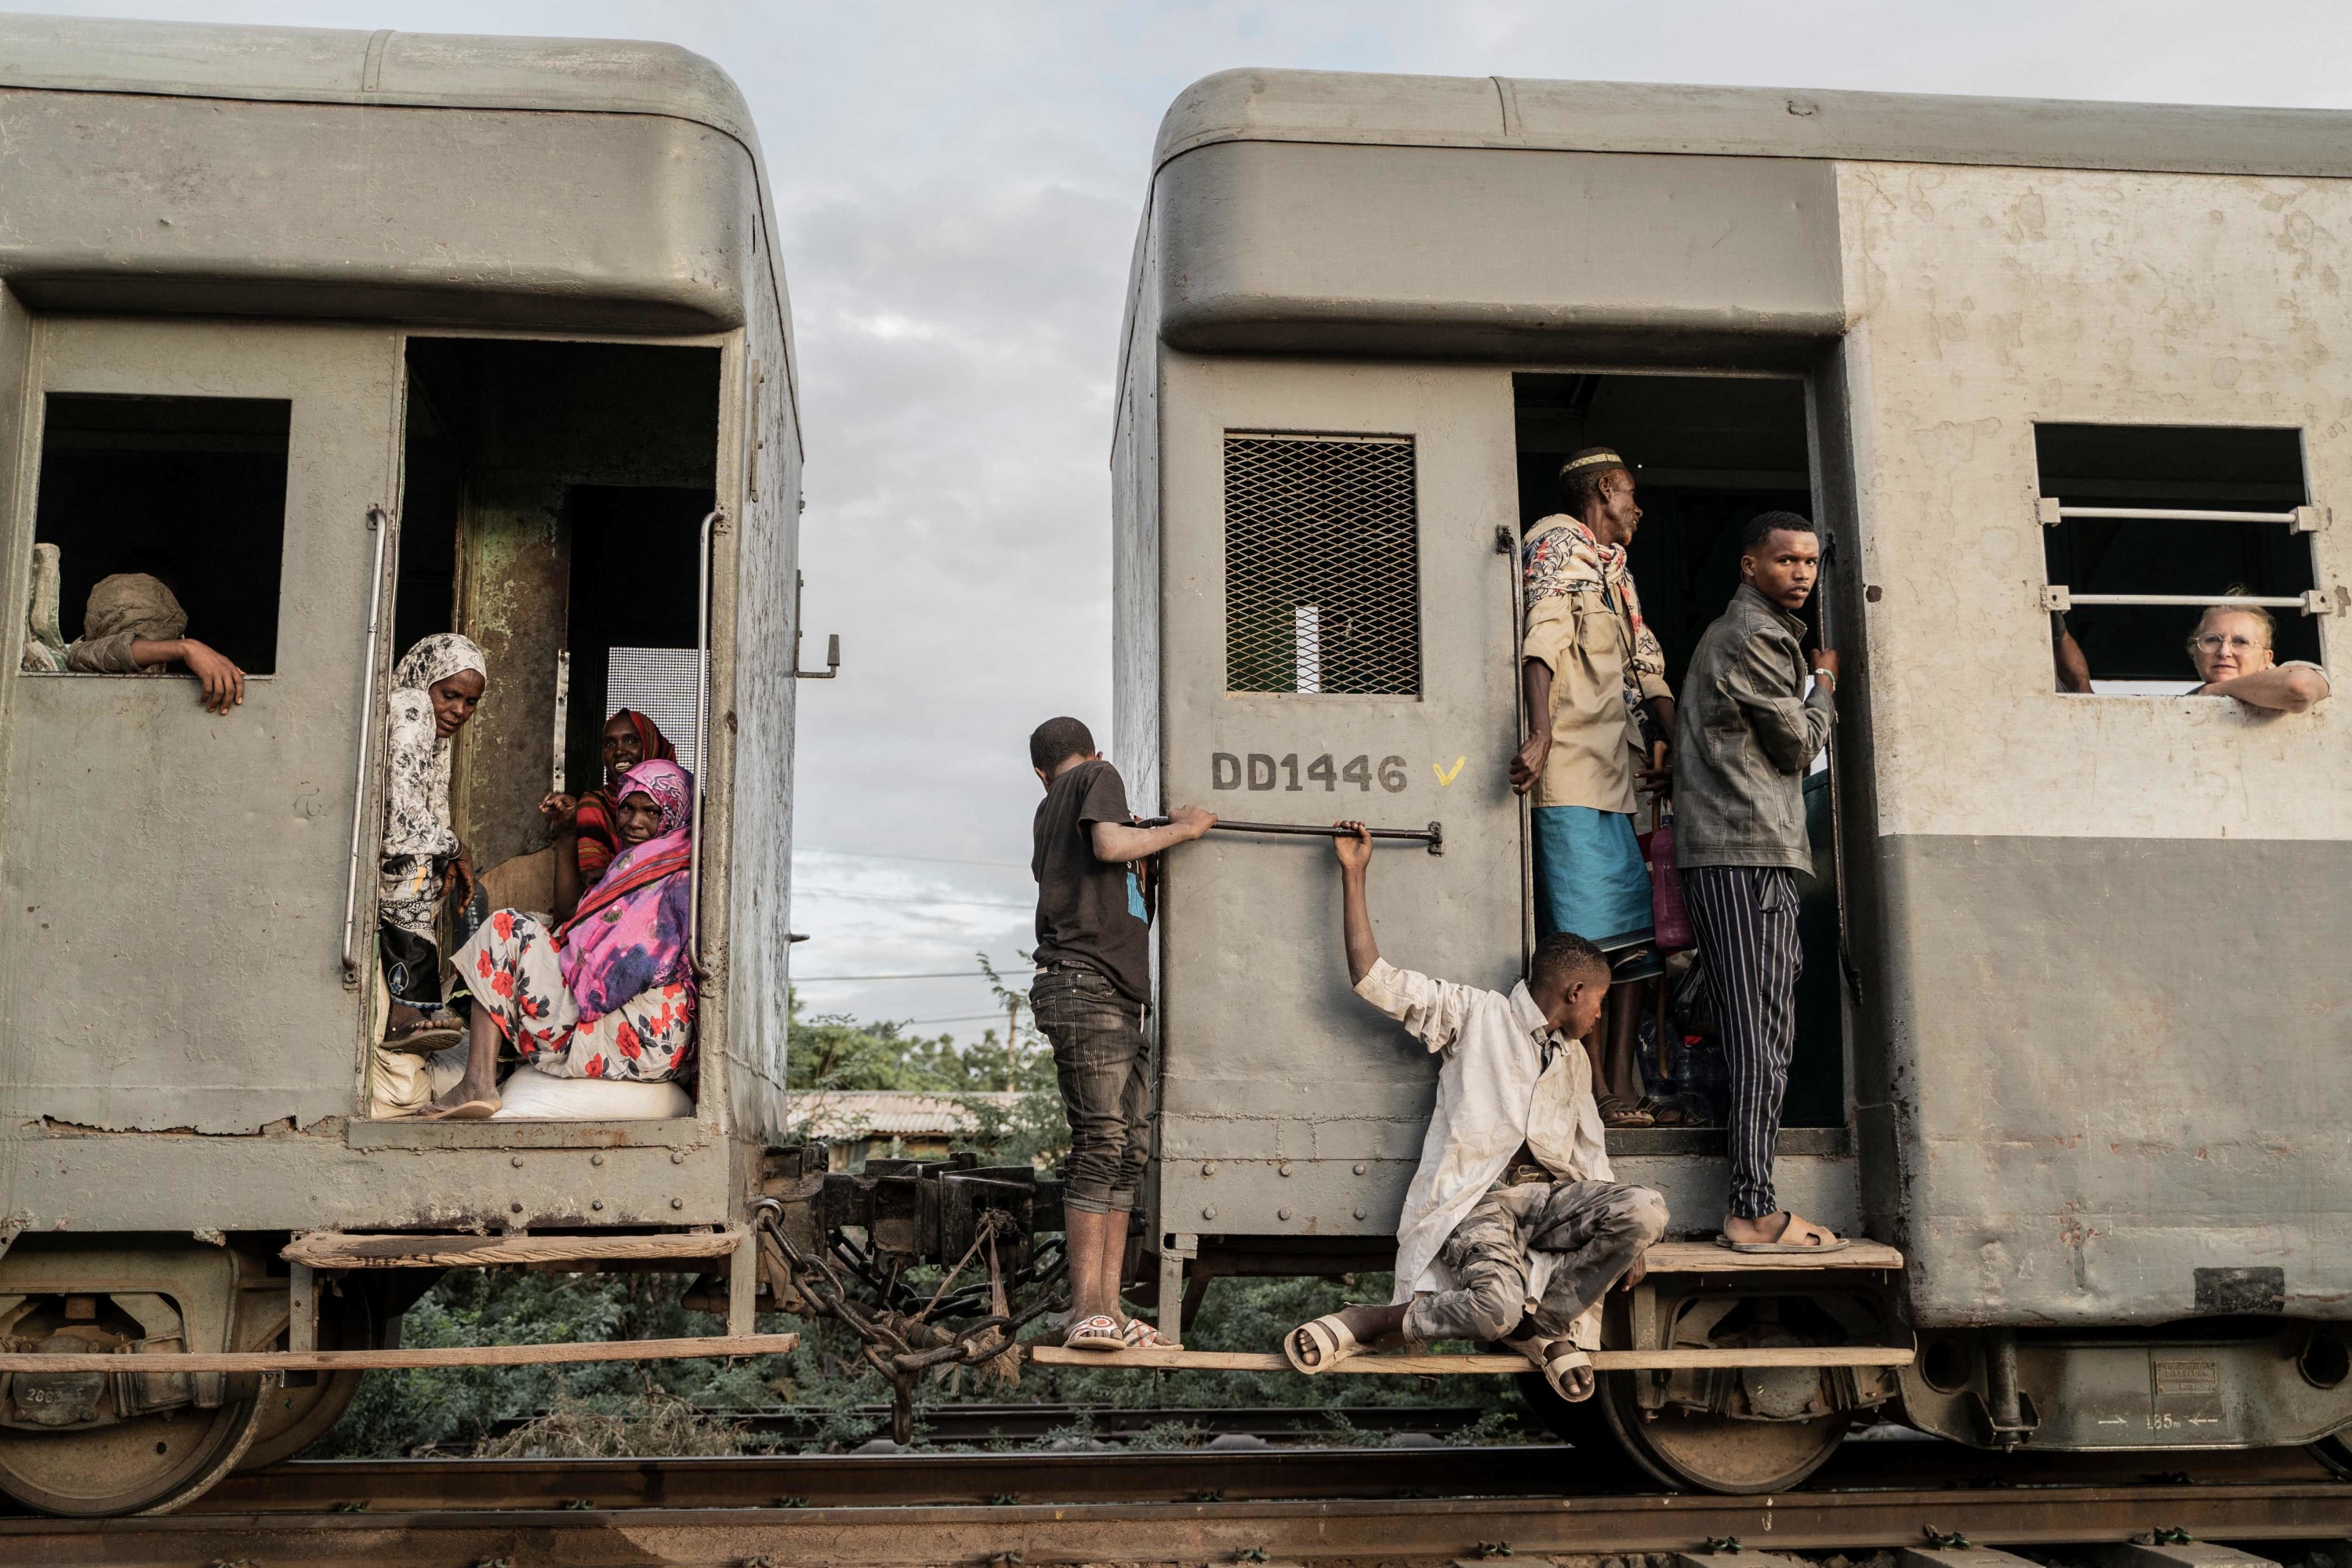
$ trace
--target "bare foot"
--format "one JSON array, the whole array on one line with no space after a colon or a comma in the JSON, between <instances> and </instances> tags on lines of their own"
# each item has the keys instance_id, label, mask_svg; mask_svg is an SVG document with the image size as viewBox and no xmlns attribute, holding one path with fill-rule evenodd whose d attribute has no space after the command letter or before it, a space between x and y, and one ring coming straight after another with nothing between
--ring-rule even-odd
<instances>
[{"instance_id":1,"label":"bare foot","mask_svg":"<svg viewBox=\"0 0 2352 1568\"><path fill-rule=\"evenodd\" d=\"M1343 1308L1337 1315L1360 1346L1370 1349L1394 1335L1401 1329L1406 1309L1402 1306L1380 1307L1362 1305ZM1301 1364L1310 1367L1320 1365L1321 1351L1302 1326L1294 1331L1292 1340Z\"/></svg>"},{"instance_id":2,"label":"bare foot","mask_svg":"<svg viewBox=\"0 0 2352 1568\"><path fill-rule=\"evenodd\" d=\"M478 1085L463 1079L444 1094L436 1097L427 1109L428 1112L442 1113L472 1105L485 1105L494 1111L500 1102L494 1085Z\"/></svg>"}]
</instances>

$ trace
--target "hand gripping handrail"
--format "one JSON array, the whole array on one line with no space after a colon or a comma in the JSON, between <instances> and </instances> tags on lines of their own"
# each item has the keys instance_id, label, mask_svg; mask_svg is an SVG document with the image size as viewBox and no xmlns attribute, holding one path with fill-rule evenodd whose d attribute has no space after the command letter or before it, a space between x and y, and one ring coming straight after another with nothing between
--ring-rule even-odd
<instances>
[{"instance_id":1,"label":"hand gripping handrail","mask_svg":"<svg viewBox=\"0 0 2352 1568\"><path fill-rule=\"evenodd\" d=\"M346 984L356 983L359 971L355 932L369 769L377 719L373 707L373 690L381 631L382 593L388 541L393 531L393 515L380 504L367 508L367 525L376 535L364 651L363 680L355 768L355 784L341 949L341 964Z\"/></svg>"}]
</instances>

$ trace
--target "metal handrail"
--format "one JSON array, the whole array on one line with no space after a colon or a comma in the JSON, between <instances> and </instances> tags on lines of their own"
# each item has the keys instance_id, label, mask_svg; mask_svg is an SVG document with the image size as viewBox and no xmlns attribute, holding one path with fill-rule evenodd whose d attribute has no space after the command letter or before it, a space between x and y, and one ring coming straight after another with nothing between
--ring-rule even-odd
<instances>
[{"instance_id":1,"label":"metal handrail","mask_svg":"<svg viewBox=\"0 0 2352 1568\"><path fill-rule=\"evenodd\" d=\"M357 979L359 963L355 946L355 931L369 768L376 721L373 707L373 686L378 662L384 564L393 525L392 514L380 504L367 508L367 525L376 535L366 637L361 721L355 767L355 795L349 857L345 916L342 934L341 964L347 984Z\"/></svg>"},{"instance_id":2,"label":"metal handrail","mask_svg":"<svg viewBox=\"0 0 2352 1568\"><path fill-rule=\"evenodd\" d=\"M2043 526L2053 526L2063 521L2075 519L2205 521L2285 525L2299 532L2314 531L2321 525L2319 508L2305 505L2283 511L2248 511L2204 509L2068 506L2051 497L2038 498L2037 515Z\"/></svg>"},{"instance_id":3,"label":"metal handrail","mask_svg":"<svg viewBox=\"0 0 2352 1568\"><path fill-rule=\"evenodd\" d=\"M724 520L724 508L714 508L702 521L700 531L698 610L698 674L696 722L696 760L690 844L689 890L689 954L698 975L703 965L699 940L699 869L705 826L703 820L704 780L709 765L711 749L709 724L710 587L713 536L716 526Z\"/></svg>"}]
</instances>

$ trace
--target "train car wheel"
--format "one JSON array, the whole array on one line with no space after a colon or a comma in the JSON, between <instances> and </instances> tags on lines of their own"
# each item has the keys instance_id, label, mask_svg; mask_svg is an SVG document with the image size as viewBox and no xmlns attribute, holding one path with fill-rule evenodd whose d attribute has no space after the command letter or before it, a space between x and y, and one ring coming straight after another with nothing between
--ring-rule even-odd
<instances>
[{"instance_id":1,"label":"train car wheel","mask_svg":"<svg viewBox=\"0 0 2352 1568\"><path fill-rule=\"evenodd\" d=\"M0 1491L33 1510L63 1517L102 1517L165 1512L205 1490L236 1466L263 1426L262 1377L252 1374L227 1378L225 1402L212 1409L184 1408L79 1431L43 1432L0 1427Z\"/></svg>"},{"instance_id":2,"label":"train car wheel","mask_svg":"<svg viewBox=\"0 0 2352 1568\"><path fill-rule=\"evenodd\" d=\"M251 1471L293 1457L330 1430L342 1415L359 1391L364 1373L347 1371L319 1375L310 1385L269 1388L263 1400L263 1421L251 1445L236 1467L238 1471ZM320 1350L371 1349L383 1346L385 1334L377 1327L382 1303L355 1287L330 1297L331 1309L320 1311L317 1337ZM282 1330L275 1341L276 1348L286 1349L287 1336Z\"/></svg>"},{"instance_id":3,"label":"train car wheel","mask_svg":"<svg viewBox=\"0 0 2352 1568\"><path fill-rule=\"evenodd\" d=\"M1780 1491L1801 1484L1833 1455L1853 1420L1843 1411L1803 1421L1739 1420L1669 1406L1652 1412L1639 1407L1636 1392L1638 1373L1604 1373L1593 1400L1626 1455L1646 1473L1669 1486L1727 1494L1754 1494Z\"/></svg>"},{"instance_id":4,"label":"train car wheel","mask_svg":"<svg viewBox=\"0 0 2352 1568\"><path fill-rule=\"evenodd\" d=\"M2306 1450L2333 1474L2341 1479L2352 1479L2352 1442L2345 1432L2337 1432L2307 1446Z\"/></svg>"}]
</instances>

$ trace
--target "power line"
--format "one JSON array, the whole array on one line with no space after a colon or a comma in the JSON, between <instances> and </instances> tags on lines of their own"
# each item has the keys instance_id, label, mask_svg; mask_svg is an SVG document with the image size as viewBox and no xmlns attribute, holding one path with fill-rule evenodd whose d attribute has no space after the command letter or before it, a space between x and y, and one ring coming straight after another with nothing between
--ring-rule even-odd
<instances>
[{"instance_id":1,"label":"power line","mask_svg":"<svg viewBox=\"0 0 2352 1568\"><path fill-rule=\"evenodd\" d=\"M950 978L984 980L988 977L976 971L955 971L951 972L929 972L912 973L844 975L836 976L793 976L794 984L814 983L914 980ZM1033 972L1020 972L1012 977L1016 978Z\"/></svg>"},{"instance_id":2,"label":"power line","mask_svg":"<svg viewBox=\"0 0 2352 1568\"><path fill-rule=\"evenodd\" d=\"M1034 869L1030 864L898 853L847 850L810 846L797 847L813 854L973 866L1028 871Z\"/></svg>"},{"instance_id":3,"label":"power line","mask_svg":"<svg viewBox=\"0 0 2352 1568\"><path fill-rule=\"evenodd\" d=\"M801 887L794 889L795 894L819 898L835 898L847 900L894 904L951 905L996 908L1034 911L1034 903L908 895L884 895L862 894L843 890Z\"/></svg>"}]
</instances>

